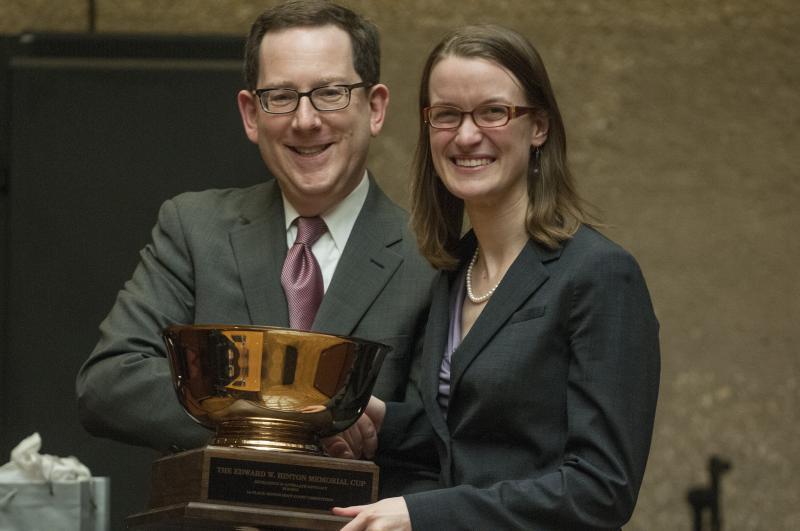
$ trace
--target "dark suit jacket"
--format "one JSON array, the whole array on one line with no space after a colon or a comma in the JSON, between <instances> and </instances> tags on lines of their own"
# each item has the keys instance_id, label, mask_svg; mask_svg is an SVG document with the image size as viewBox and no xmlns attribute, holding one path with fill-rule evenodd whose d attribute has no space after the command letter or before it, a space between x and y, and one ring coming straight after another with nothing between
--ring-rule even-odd
<instances>
[{"instance_id":1,"label":"dark suit jacket","mask_svg":"<svg viewBox=\"0 0 800 531\"><path fill-rule=\"evenodd\" d=\"M197 447L206 444L211 433L191 420L179 405L172 382L160 330L173 323L246 324L288 326L287 304L279 279L287 249L283 206L278 186L274 180L245 189L210 190L183 194L163 203L150 243L141 252L141 260L132 277L119 293L115 305L100 326L101 338L77 376L77 393L81 421L90 433L160 450ZM434 270L418 255L415 241L407 229L407 216L370 180L369 192L316 317L313 329L323 332L360 337L390 344L394 349L384 362L373 393L388 399L402 400L414 347L426 318Z\"/></svg>"},{"instance_id":2,"label":"dark suit jacket","mask_svg":"<svg viewBox=\"0 0 800 531\"><path fill-rule=\"evenodd\" d=\"M389 404L380 440L381 456L400 462L404 455L422 456L432 437L441 465L440 489L405 496L414 529L491 529L558 530L617 529L630 518L641 482L650 445L659 381L658 327L644 279L632 256L593 230L584 227L554 252L529 241L452 357L450 405L446 419L437 402L438 370L447 342L450 294L455 273L442 274L435 285L425 341L418 395L410 394L404 404ZM471 255L476 243L471 235L465 241L464 261Z\"/></svg>"}]
</instances>

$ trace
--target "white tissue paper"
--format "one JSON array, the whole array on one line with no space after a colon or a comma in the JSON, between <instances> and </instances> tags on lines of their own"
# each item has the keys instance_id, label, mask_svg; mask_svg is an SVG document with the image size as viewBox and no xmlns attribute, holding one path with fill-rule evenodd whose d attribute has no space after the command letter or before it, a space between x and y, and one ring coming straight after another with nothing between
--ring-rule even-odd
<instances>
[{"instance_id":1,"label":"white tissue paper","mask_svg":"<svg viewBox=\"0 0 800 531\"><path fill-rule=\"evenodd\" d=\"M109 528L110 518L108 507L109 501L109 479L104 477L92 477L89 469L74 457L60 457L39 453L42 444L40 435L36 432L22 441L12 450L10 461L0 467L0 530L41 531L105 531Z\"/></svg>"}]
</instances>

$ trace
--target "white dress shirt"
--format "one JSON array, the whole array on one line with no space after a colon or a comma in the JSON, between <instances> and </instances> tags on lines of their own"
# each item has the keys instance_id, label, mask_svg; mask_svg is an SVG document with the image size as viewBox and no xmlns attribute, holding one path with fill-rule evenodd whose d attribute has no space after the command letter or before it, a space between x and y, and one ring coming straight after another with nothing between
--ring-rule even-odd
<instances>
[{"instance_id":1,"label":"white dress shirt","mask_svg":"<svg viewBox=\"0 0 800 531\"><path fill-rule=\"evenodd\" d=\"M369 187L369 182L366 170L362 180L350 194L340 202L320 215L326 224L328 231L321 236L312 247L312 251L320 266L323 279L323 287L326 292L356 220L366 199ZM294 243L297 233L297 227L294 221L299 215L297 211L286 198L282 195L285 216L287 247L291 247Z\"/></svg>"}]
</instances>

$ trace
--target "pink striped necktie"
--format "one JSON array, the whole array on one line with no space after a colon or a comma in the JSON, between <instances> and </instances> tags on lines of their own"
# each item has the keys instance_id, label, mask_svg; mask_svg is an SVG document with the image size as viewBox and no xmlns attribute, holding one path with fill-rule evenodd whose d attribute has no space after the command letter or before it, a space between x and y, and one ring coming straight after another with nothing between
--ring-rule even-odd
<instances>
[{"instance_id":1,"label":"pink striped necktie","mask_svg":"<svg viewBox=\"0 0 800 531\"><path fill-rule=\"evenodd\" d=\"M328 230L323 220L319 217L298 217L296 221L298 230L295 242L288 251L281 275L281 282L287 299L289 315L290 327L295 329L310 330L323 296L323 281L320 267L310 247Z\"/></svg>"}]
</instances>

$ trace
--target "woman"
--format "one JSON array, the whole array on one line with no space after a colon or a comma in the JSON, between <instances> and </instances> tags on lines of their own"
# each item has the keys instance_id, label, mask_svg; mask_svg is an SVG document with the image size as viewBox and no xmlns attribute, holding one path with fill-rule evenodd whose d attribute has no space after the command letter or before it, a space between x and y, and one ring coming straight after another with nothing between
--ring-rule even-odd
<instances>
[{"instance_id":1,"label":"woman","mask_svg":"<svg viewBox=\"0 0 800 531\"><path fill-rule=\"evenodd\" d=\"M368 506L334 509L336 514L356 517L343 529L518 529L555 530L619 529L632 514L648 455L659 381L658 326L642 274L632 256L591 228L567 168L564 126L544 67L535 49L518 33L496 26L471 26L451 32L432 52L423 71L420 94L423 121L417 148L412 217L423 254L442 271L435 288L416 388L403 403L383 403L373 398L365 416L341 438L326 445L332 455L372 456L373 430L380 432L377 459L414 459L428 444L436 447L440 468L439 489L386 499ZM473 229L461 238L464 211Z\"/></svg>"}]
</instances>

